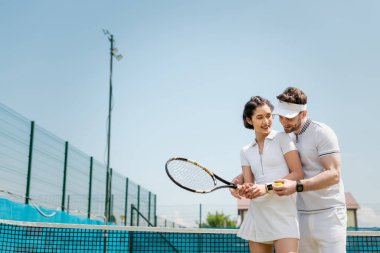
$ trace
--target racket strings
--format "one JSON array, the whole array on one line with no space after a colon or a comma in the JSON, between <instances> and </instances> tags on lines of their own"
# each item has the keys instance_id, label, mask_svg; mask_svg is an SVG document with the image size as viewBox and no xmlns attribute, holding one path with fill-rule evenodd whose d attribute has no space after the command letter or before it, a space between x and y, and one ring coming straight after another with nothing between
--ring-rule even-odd
<instances>
[{"instance_id":1,"label":"racket strings","mask_svg":"<svg viewBox=\"0 0 380 253\"><path fill-rule=\"evenodd\" d=\"M167 168L169 173L176 182L188 188L195 190L207 190L211 189L215 187L216 183L214 179L210 174L200 167L190 162L179 160L173 160L168 163Z\"/></svg>"}]
</instances>

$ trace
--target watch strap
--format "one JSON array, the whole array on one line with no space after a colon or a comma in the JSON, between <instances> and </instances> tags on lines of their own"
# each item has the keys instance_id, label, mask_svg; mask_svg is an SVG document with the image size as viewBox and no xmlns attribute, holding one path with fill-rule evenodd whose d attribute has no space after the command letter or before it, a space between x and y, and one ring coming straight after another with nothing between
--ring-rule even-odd
<instances>
[{"instance_id":1,"label":"watch strap","mask_svg":"<svg viewBox=\"0 0 380 253\"><path fill-rule=\"evenodd\" d=\"M270 183L266 183L268 184L265 184L267 192L268 193L272 193L273 191L273 185Z\"/></svg>"}]
</instances>

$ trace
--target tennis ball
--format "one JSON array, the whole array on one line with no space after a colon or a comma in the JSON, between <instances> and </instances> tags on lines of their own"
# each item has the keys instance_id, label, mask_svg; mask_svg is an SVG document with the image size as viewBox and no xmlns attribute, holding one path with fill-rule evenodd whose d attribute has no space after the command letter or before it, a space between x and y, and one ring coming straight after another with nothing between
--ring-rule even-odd
<instances>
[{"instance_id":1,"label":"tennis ball","mask_svg":"<svg viewBox=\"0 0 380 253\"><path fill-rule=\"evenodd\" d=\"M284 184L281 182L276 182L275 181L274 186L279 187L283 186Z\"/></svg>"}]
</instances>

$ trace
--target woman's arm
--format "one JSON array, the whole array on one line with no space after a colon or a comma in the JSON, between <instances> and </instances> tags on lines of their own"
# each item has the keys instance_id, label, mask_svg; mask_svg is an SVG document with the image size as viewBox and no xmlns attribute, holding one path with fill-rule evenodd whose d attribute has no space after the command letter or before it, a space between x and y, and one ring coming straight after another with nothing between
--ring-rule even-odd
<instances>
[{"instance_id":1,"label":"woman's arm","mask_svg":"<svg viewBox=\"0 0 380 253\"><path fill-rule=\"evenodd\" d=\"M284 156L285 159L289 168L289 174L282 179L276 180L274 183L279 182L283 184L282 186L278 186L274 185L273 188L277 195L282 196L289 195L295 192L296 186L296 181L304 178L304 175L301 162L298 151L294 150L293 151L287 152Z\"/></svg>"},{"instance_id":2,"label":"woman's arm","mask_svg":"<svg viewBox=\"0 0 380 253\"><path fill-rule=\"evenodd\" d=\"M255 184L255 178L253 174L250 166L242 166L244 184L242 186L238 191L240 196L242 196L249 199L254 199L261 196L266 194L267 193L265 184L259 185Z\"/></svg>"},{"instance_id":3,"label":"woman's arm","mask_svg":"<svg viewBox=\"0 0 380 253\"><path fill-rule=\"evenodd\" d=\"M242 170L243 180L244 183L253 183L254 181L254 176L253 174L250 166L242 166Z\"/></svg>"},{"instance_id":4,"label":"woman's arm","mask_svg":"<svg viewBox=\"0 0 380 253\"><path fill-rule=\"evenodd\" d=\"M237 191L240 197L241 196L248 198L247 195L248 193L248 196L251 191L251 187L253 184L254 180L254 176L253 174L250 166L242 166L242 175L244 184L241 185L241 186Z\"/></svg>"},{"instance_id":5,"label":"woman's arm","mask_svg":"<svg viewBox=\"0 0 380 253\"><path fill-rule=\"evenodd\" d=\"M304 174L302 168L302 166L298 151L296 150L292 150L283 155L285 159L289 169L289 173L288 175L284 177L284 179L295 180L293 181L299 180L304 178Z\"/></svg>"},{"instance_id":6,"label":"woman's arm","mask_svg":"<svg viewBox=\"0 0 380 253\"><path fill-rule=\"evenodd\" d=\"M244 181L243 177L243 173L240 174L234 178L231 182L238 185L243 185ZM231 195L236 198L241 199L241 196L239 194L239 190L237 189L229 188Z\"/></svg>"}]
</instances>

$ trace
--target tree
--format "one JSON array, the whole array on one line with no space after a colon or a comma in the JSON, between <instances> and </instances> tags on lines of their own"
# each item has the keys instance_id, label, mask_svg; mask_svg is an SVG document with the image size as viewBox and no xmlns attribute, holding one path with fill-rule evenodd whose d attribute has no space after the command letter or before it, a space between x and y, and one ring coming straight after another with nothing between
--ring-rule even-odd
<instances>
[{"instance_id":1,"label":"tree","mask_svg":"<svg viewBox=\"0 0 380 253\"><path fill-rule=\"evenodd\" d=\"M237 220L232 220L229 215L225 215L222 211L220 214L217 210L215 214L209 213L208 214L206 219L206 223L202 223L201 226L203 228L213 228L232 227L236 227L237 223Z\"/></svg>"}]
</instances>

